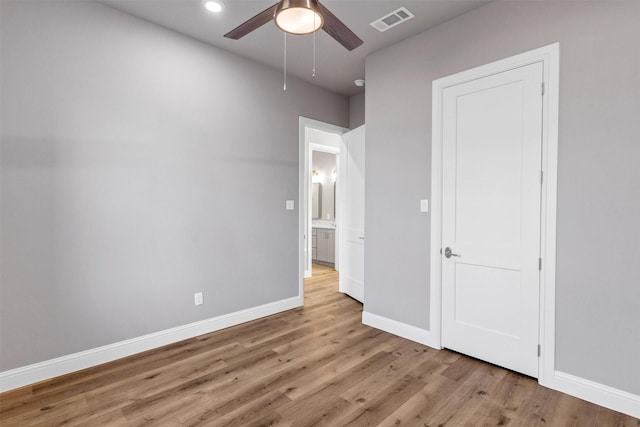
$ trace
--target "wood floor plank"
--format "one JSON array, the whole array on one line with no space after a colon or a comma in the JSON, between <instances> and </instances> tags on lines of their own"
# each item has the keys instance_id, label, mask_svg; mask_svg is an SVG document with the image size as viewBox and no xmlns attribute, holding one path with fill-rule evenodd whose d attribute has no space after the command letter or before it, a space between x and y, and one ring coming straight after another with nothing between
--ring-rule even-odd
<instances>
[{"instance_id":1,"label":"wood floor plank","mask_svg":"<svg viewBox=\"0 0 640 427\"><path fill-rule=\"evenodd\" d=\"M124 377L119 381L110 380L96 385L91 390L84 393L89 403L100 400L105 402L107 397L116 398L124 393L132 393L138 396L152 394L155 388L166 388L170 382L180 381L190 377L220 370L228 365L226 361L222 359L222 354L236 353L241 354L246 353L246 349L238 344L234 343L221 348L215 348L210 351L196 354L159 367L143 370L136 374Z\"/></svg>"},{"instance_id":2,"label":"wood floor plank","mask_svg":"<svg viewBox=\"0 0 640 427\"><path fill-rule=\"evenodd\" d=\"M391 353L398 358L396 362L388 365L384 369L369 377L354 387L342 394L347 401L365 404L380 392L381 389L385 389L388 385L397 382L402 383L405 376L424 360L425 354L430 350L423 346L403 340L400 346L396 347Z\"/></svg>"},{"instance_id":3,"label":"wood floor plank","mask_svg":"<svg viewBox=\"0 0 640 427\"><path fill-rule=\"evenodd\" d=\"M189 396L207 393L215 393L228 387L233 387L244 379L256 374L250 369L261 369L273 367L278 362L278 354L269 349L258 352L248 352L241 358L231 357L232 362L228 366L213 372L186 380L176 381L150 395L137 399L133 402L122 407L123 415L132 420L140 414L154 418L158 418L157 414L165 414L171 412L169 408L179 399L188 399Z\"/></svg>"},{"instance_id":4,"label":"wood floor plank","mask_svg":"<svg viewBox=\"0 0 640 427\"><path fill-rule=\"evenodd\" d=\"M209 425L214 426L237 427L243 427L249 425L266 425L273 420L277 420L282 418L276 413L277 409L291 402L291 400L279 391L273 391L225 415L214 420Z\"/></svg>"},{"instance_id":5,"label":"wood floor plank","mask_svg":"<svg viewBox=\"0 0 640 427\"><path fill-rule=\"evenodd\" d=\"M321 348L312 353L310 360L293 364L287 369L272 371L267 375L259 377L254 381L243 386L228 394L228 400L221 405L217 405L206 414L206 419L213 419L224 415L249 402L266 394L272 389L288 385L290 381L302 372L306 372L314 369L314 366L321 366L334 359L336 355L331 349ZM188 423L196 420L187 420Z\"/></svg>"},{"instance_id":6,"label":"wood floor plank","mask_svg":"<svg viewBox=\"0 0 640 427\"><path fill-rule=\"evenodd\" d=\"M6 420L6 424L11 425L17 425L28 426L36 424L44 417L48 420L64 419L69 417L70 412L79 410L86 411L86 401L84 396L80 394L57 402L48 404L44 406L19 413L15 413ZM5 419L1 421L0 425L5 426Z\"/></svg>"},{"instance_id":7,"label":"wood floor plank","mask_svg":"<svg viewBox=\"0 0 640 427\"><path fill-rule=\"evenodd\" d=\"M521 415L512 421L511 425L518 427L541 426L556 425L560 425L555 419L554 414L556 406L562 394L551 390L536 386L531 394L519 411Z\"/></svg>"},{"instance_id":8,"label":"wood floor plank","mask_svg":"<svg viewBox=\"0 0 640 427\"><path fill-rule=\"evenodd\" d=\"M454 425L463 426L468 418L485 402L484 396L487 388L500 379L493 374L495 367L487 364L480 364L476 370L470 372L468 376L460 378L456 380L444 375L443 376L452 380L458 385L446 398L441 395L437 402L444 405L438 405L438 410L426 412L421 415L430 426L431 424ZM475 361L468 360L474 365L476 365ZM506 370L501 374L506 376Z\"/></svg>"},{"instance_id":9,"label":"wood floor plank","mask_svg":"<svg viewBox=\"0 0 640 427\"><path fill-rule=\"evenodd\" d=\"M313 266L314 277L305 280L305 306L258 320L186 340L109 363L0 394L0 423L3 427L44 426L260 426L403 426L469 426L498 425L519 426L640 427L640 420L606 409L540 386L532 379L448 350L435 350L361 324L362 305L337 291L338 273L329 266Z\"/></svg>"},{"instance_id":10,"label":"wood floor plank","mask_svg":"<svg viewBox=\"0 0 640 427\"><path fill-rule=\"evenodd\" d=\"M388 386L380 389L367 400L362 400L362 406L354 411L350 416L340 420L339 425L377 425L387 417L389 413L392 413L423 388L425 383L409 375L408 374L396 381L390 382ZM360 403L358 398L355 403Z\"/></svg>"},{"instance_id":11,"label":"wood floor plank","mask_svg":"<svg viewBox=\"0 0 640 427\"><path fill-rule=\"evenodd\" d=\"M368 331L364 334L350 337L351 343L346 348L334 353L339 356L319 369L312 370L291 380L286 386L284 393L292 399L296 399L307 394L313 390L320 388L325 384L329 378L334 378L352 369L373 355L382 351L387 351L385 345L391 346L392 339L386 340L391 337L384 336L380 339L380 331Z\"/></svg>"},{"instance_id":12,"label":"wood floor plank","mask_svg":"<svg viewBox=\"0 0 640 427\"><path fill-rule=\"evenodd\" d=\"M438 410L447 403L445 397L455 393L456 389L460 386L459 383L441 375L430 378L423 388L411 397L383 420L378 424L381 426L414 426L433 425L428 423L432 414Z\"/></svg>"},{"instance_id":13,"label":"wood floor plank","mask_svg":"<svg viewBox=\"0 0 640 427\"><path fill-rule=\"evenodd\" d=\"M295 420L303 425L315 425L321 423L329 423L348 406L348 402L340 397L341 393L357 384L383 367L394 361L396 357L386 352L379 352L349 370L333 378L331 382L295 400L278 412L286 418Z\"/></svg>"},{"instance_id":14,"label":"wood floor plank","mask_svg":"<svg viewBox=\"0 0 640 427\"><path fill-rule=\"evenodd\" d=\"M480 407L466 423L467 426L482 425L486 424L495 425L508 425L512 418L517 417L517 410L532 393L536 384L534 380L516 373L508 372L497 385L487 391L488 402Z\"/></svg>"}]
</instances>

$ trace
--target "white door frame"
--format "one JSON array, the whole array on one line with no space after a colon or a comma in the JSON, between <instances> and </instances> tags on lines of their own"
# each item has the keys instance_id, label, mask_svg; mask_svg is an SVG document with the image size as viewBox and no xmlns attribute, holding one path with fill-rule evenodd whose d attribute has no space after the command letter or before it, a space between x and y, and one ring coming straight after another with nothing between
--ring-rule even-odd
<instances>
[{"instance_id":1,"label":"white door frame","mask_svg":"<svg viewBox=\"0 0 640 427\"><path fill-rule=\"evenodd\" d=\"M309 178L311 165L310 166L311 150L310 143L306 138L306 129L314 129L330 133L342 135L350 129L301 116L299 118L299 194L298 198L299 214L299 238L299 296L303 301L304 293L304 279L312 270L306 271L305 248L305 235L309 236L307 249L309 259L311 256L311 241L310 237L311 227L310 221L308 231L305 227L306 221L305 215L310 215L310 193L311 183ZM338 168L336 165L336 179L339 179ZM336 213L338 213L338 206L336 206ZM338 229L335 233L339 233Z\"/></svg>"},{"instance_id":2,"label":"white door frame","mask_svg":"<svg viewBox=\"0 0 640 427\"><path fill-rule=\"evenodd\" d=\"M432 81L432 175L431 190L432 206L431 223L430 319L430 328L435 346L441 349L442 281L442 257L440 253L442 246L442 115L443 92L446 88L508 70L539 62L543 63L544 96L543 100L542 165L543 178L541 198L541 252L542 264L540 282L539 342L541 346L541 354L539 360L539 384L552 387L555 369L555 284L557 185L558 126L559 92L559 44L555 43L544 47Z\"/></svg>"}]
</instances>

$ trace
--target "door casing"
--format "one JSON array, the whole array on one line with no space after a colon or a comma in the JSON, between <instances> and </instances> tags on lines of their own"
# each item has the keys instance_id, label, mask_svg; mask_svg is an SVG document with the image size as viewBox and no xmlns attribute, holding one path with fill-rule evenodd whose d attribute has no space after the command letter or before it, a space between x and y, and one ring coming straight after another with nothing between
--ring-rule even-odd
<instances>
[{"instance_id":1,"label":"door casing","mask_svg":"<svg viewBox=\"0 0 640 427\"><path fill-rule=\"evenodd\" d=\"M538 62L543 62L543 80L544 84L542 138L542 170L543 176L541 200L541 255L542 261L540 285L539 340L541 348L539 360L539 383L551 387L555 369L555 277L557 189L558 118L559 84L559 42L544 47L458 73L433 81L432 86L432 164L431 199L432 199L430 257L430 326L431 344L437 348L442 348L441 316L442 312L442 240L442 118L443 93L445 88Z\"/></svg>"}]
</instances>

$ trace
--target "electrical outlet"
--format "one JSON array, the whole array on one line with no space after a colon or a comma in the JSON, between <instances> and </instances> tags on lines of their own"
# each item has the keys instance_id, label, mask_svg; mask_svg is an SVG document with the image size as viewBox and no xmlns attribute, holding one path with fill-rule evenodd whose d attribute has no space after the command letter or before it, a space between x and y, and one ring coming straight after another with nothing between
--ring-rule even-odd
<instances>
[{"instance_id":1,"label":"electrical outlet","mask_svg":"<svg viewBox=\"0 0 640 427\"><path fill-rule=\"evenodd\" d=\"M194 304L195 306L202 305L203 303L203 293L201 292L199 292L194 294Z\"/></svg>"}]
</instances>

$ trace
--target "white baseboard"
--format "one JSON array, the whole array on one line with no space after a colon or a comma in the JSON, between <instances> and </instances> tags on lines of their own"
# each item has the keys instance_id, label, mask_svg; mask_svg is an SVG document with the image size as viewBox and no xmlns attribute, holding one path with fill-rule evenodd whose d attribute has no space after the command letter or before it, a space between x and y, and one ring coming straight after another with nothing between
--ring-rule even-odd
<instances>
[{"instance_id":1,"label":"white baseboard","mask_svg":"<svg viewBox=\"0 0 640 427\"><path fill-rule=\"evenodd\" d=\"M423 329L397 321L390 319L365 311L362 314L362 320L363 324L385 331L390 333L428 346L437 349L442 349L433 334L433 333L427 330Z\"/></svg>"},{"instance_id":2,"label":"white baseboard","mask_svg":"<svg viewBox=\"0 0 640 427\"><path fill-rule=\"evenodd\" d=\"M115 360L138 353L233 326L298 307L303 306L303 298L297 296L205 320L196 322L108 345L26 366L7 371L0 372L0 392L10 390Z\"/></svg>"},{"instance_id":3,"label":"white baseboard","mask_svg":"<svg viewBox=\"0 0 640 427\"><path fill-rule=\"evenodd\" d=\"M623 391L598 383L568 374L563 372L555 371L553 381L553 389L596 404L640 419L640 396Z\"/></svg>"}]
</instances>

